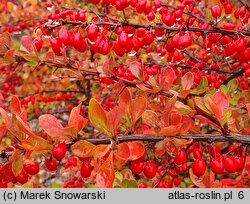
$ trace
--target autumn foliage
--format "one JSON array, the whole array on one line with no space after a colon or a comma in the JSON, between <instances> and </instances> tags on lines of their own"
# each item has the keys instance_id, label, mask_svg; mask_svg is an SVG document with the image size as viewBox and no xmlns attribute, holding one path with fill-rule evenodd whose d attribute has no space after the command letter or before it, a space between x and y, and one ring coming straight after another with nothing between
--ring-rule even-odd
<instances>
[{"instance_id":1,"label":"autumn foliage","mask_svg":"<svg viewBox=\"0 0 250 204\"><path fill-rule=\"evenodd\" d=\"M72 1L68 0L25 0L18 1L2 0L0 4L0 152L0 187L63 187L67 188L80 187L164 188L181 187L250 187L250 152L248 146L250 142L250 92L249 88L250 70L250 37L249 25L250 11L249 2L245 0L101 0Z\"/></svg>"}]
</instances>

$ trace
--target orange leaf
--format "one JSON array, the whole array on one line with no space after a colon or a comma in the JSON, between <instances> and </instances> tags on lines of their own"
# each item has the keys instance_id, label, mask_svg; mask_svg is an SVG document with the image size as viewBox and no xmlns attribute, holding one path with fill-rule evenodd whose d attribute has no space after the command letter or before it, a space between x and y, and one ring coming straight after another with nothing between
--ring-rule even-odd
<instances>
[{"instance_id":1,"label":"orange leaf","mask_svg":"<svg viewBox=\"0 0 250 204\"><path fill-rule=\"evenodd\" d=\"M194 77L193 73L189 72L187 72L181 79L181 83L183 90L189 90L192 86L194 82Z\"/></svg>"},{"instance_id":2,"label":"orange leaf","mask_svg":"<svg viewBox=\"0 0 250 204\"><path fill-rule=\"evenodd\" d=\"M160 135L167 136L173 136L177 135L181 124L179 125L173 125L165 127L164 127L160 130L158 134Z\"/></svg>"},{"instance_id":3,"label":"orange leaf","mask_svg":"<svg viewBox=\"0 0 250 204\"><path fill-rule=\"evenodd\" d=\"M6 128L14 135L17 135L17 131L15 130L11 121L10 117L9 117L4 109L0 107L0 113L4 119L5 121Z\"/></svg>"},{"instance_id":4,"label":"orange leaf","mask_svg":"<svg viewBox=\"0 0 250 204\"><path fill-rule=\"evenodd\" d=\"M62 136L67 137L63 129L63 127L57 119L57 118L52 115L48 114L45 114L39 117L39 123L42 128L47 134L54 138L58 138Z\"/></svg>"},{"instance_id":5,"label":"orange leaf","mask_svg":"<svg viewBox=\"0 0 250 204\"><path fill-rule=\"evenodd\" d=\"M116 158L127 161L130 157L130 151L129 147L127 143L121 143L117 145L117 148L115 153L114 154Z\"/></svg>"},{"instance_id":6,"label":"orange leaf","mask_svg":"<svg viewBox=\"0 0 250 204\"><path fill-rule=\"evenodd\" d=\"M89 142L84 140L79 140L81 141L78 141L72 145L71 146L71 150L74 155L78 157L85 158L91 157L92 156L92 152L96 146Z\"/></svg>"},{"instance_id":7,"label":"orange leaf","mask_svg":"<svg viewBox=\"0 0 250 204\"><path fill-rule=\"evenodd\" d=\"M133 124L135 124L137 120L141 117L144 111L146 110L147 106L147 98L143 96L137 96L136 98L132 100L131 107L131 112L132 120Z\"/></svg>"},{"instance_id":8,"label":"orange leaf","mask_svg":"<svg viewBox=\"0 0 250 204\"><path fill-rule=\"evenodd\" d=\"M133 142L129 142L127 143L130 150L130 158L128 159L132 160L136 160L142 157L145 153L145 148L143 143L138 141L131 141Z\"/></svg>"},{"instance_id":9,"label":"orange leaf","mask_svg":"<svg viewBox=\"0 0 250 204\"><path fill-rule=\"evenodd\" d=\"M17 126L21 132L22 132L28 135L34 139L40 142L46 146L46 147L50 149L51 147L51 146L48 142L48 141L39 136L32 132L32 131L28 125L29 124L27 124L18 116L16 116L17 121L16 122Z\"/></svg>"},{"instance_id":10,"label":"orange leaf","mask_svg":"<svg viewBox=\"0 0 250 204\"><path fill-rule=\"evenodd\" d=\"M249 118L250 116L250 103L248 103L249 104L246 104L247 111L248 113Z\"/></svg>"},{"instance_id":11,"label":"orange leaf","mask_svg":"<svg viewBox=\"0 0 250 204\"><path fill-rule=\"evenodd\" d=\"M113 154L113 151L112 153L111 151L108 157L104 163L102 164L97 173L96 178L96 184L98 188L110 188L112 187L115 176L114 173Z\"/></svg>"},{"instance_id":12,"label":"orange leaf","mask_svg":"<svg viewBox=\"0 0 250 204\"><path fill-rule=\"evenodd\" d=\"M161 74L160 72L161 78L160 76L159 84L161 88L161 89L166 90L170 90L172 87L174 81L176 77L176 75L174 71L171 67L167 67L163 69L161 69Z\"/></svg>"},{"instance_id":13,"label":"orange leaf","mask_svg":"<svg viewBox=\"0 0 250 204\"><path fill-rule=\"evenodd\" d=\"M74 107L71 111L68 123L69 128L70 127L76 127L76 131L77 130L74 134L75 136L73 137L76 137L78 132L79 132L84 128L87 123L88 120L82 117L80 114L81 103L76 107Z\"/></svg>"},{"instance_id":14,"label":"orange leaf","mask_svg":"<svg viewBox=\"0 0 250 204\"><path fill-rule=\"evenodd\" d=\"M100 158L104 156L110 149L110 146L112 145L101 145L103 144L99 145L95 146L95 147L92 154L93 154L93 157L98 158Z\"/></svg>"},{"instance_id":15,"label":"orange leaf","mask_svg":"<svg viewBox=\"0 0 250 204\"><path fill-rule=\"evenodd\" d=\"M107 112L107 119L108 127L110 128L110 132L111 130L113 137L116 133L116 129L117 130L121 122L124 112L124 110L119 106L114 107L111 111Z\"/></svg>"},{"instance_id":16,"label":"orange leaf","mask_svg":"<svg viewBox=\"0 0 250 204\"><path fill-rule=\"evenodd\" d=\"M195 185L200 188L207 188L212 187L212 186L214 182L214 174L212 173L209 174L207 173L201 177L198 177L193 174L192 168L190 168L189 171L190 178Z\"/></svg>"},{"instance_id":17,"label":"orange leaf","mask_svg":"<svg viewBox=\"0 0 250 204\"><path fill-rule=\"evenodd\" d=\"M98 102L93 98L92 98L89 103L89 119L92 125L99 131L106 135L112 135L112 133L109 128L107 120L107 116L105 112Z\"/></svg>"},{"instance_id":18,"label":"orange leaf","mask_svg":"<svg viewBox=\"0 0 250 204\"><path fill-rule=\"evenodd\" d=\"M12 170L15 176L19 175L21 172L23 168L23 155L18 155L11 164Z\"/></svg>"},{"instance_id":19,"label":"orange leaf","mask_svg":"<svg viewBox=\"0 0 250 204\"><path fill-rule=\"evenodd\" d=\"M21 108L20 102L17 96L14 95L14 97L13 95L10 103L10 107L11 113L18 115L20 115L22 111Z\"/></svg>"}]
</instances>

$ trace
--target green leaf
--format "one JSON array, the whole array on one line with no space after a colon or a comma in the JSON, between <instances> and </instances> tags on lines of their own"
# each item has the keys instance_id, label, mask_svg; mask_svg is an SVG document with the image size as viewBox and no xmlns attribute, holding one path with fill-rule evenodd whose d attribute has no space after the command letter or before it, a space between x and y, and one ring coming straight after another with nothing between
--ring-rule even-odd
<instances>
[{"instance_id":1,"label":"green leaf","mask_svg":"<svg viewBox=\"0 0 250 204\"><path fill-rule=\"evenodd\" d=\"M237 89L239 84L237 79L235 78L231 80L230 80L227 85L228 91L228 95L230 95Z\"/></svg>"},{"instance_id":2,"label":"green leaf","mask_svg":"<svg viewBox=\"0 0 250 204\"><path fill-rule=\"evenodd\" d=\"M198 87L201 89L206 89L206 88L208 85L208 81L206 77L202 76L198 84Z\"/></svg>"},{"instance_id":3,"label":"green leaf","mask_svg":"<svg viewBox=\"0 0 250 204\"><path fill-rule=\"evenodd\" d=\"M107 116L105 112L98 102L93 98L92 98L89 103L89 119L91 123L95 128L101 132L106 135L112 135L112 132L111 132L109 127L108 126Z\"/></svg>"},{"instance_id":4,"label":"green leaf","mask_svg":"<svg viewBox=\"0 0 250 204\"><path fill-rule=\"evenodd\" d=\"M223 83L220 88L220 90L226 94L228 93L228 89Z\"/></svg>"},{"instance_id":5,"label":"green leaf","mask_svg":"<svg viewBox=\"0 0 250 204\"><path fill-rule=\"evenodd\" d=\"M221 121L219 121L222 126L224 126L227 122L231 116L232 114L232 113L231 109L228 109L224 111L224 113L223 117Z\"/></svg>"}]
</instances>

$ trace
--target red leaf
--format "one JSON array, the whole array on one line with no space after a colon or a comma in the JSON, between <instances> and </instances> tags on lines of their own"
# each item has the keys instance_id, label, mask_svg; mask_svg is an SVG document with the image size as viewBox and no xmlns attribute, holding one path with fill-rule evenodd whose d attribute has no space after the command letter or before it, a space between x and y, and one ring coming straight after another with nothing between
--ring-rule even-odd
<instances>
[{"instance_id":1,"label":"red leaf","mask_svg":"<svg viewBox=\"0 0 250 204\"><path fill-rule=\"evenodd\" d=\"M159 84L161 88L162 89L166 90L170 90L172 87L174 81L176 77L176 75L174 71L171 67L166 67L168 68L161 69L160 77Z\"/></svg>"},{"instance_id":2,"label":"red leaf","mask_svg":"<svg viewBox=\"0 0 250 204\"><path fill-rule=\"evenodd\" d=\"M18 115L20 115L22 111L21 109L21 105L19 100L17 96L14 95L14 97L13 95L10 103L10 107L11 113Z\"/></svg>"},{"instance_id":3,"label":"red leaf","mask_svg":"<svg viewBox=\"0 0 250 204\"><path fill-rule=\"evenodd\" d=\"M212 186L214 182L214 174L211 172L209 175L208 173L202 176L203 177L198 177L193 174L192 168L190 168L189 171L190 178L195 185L200 188L208 188L212 187Z\"/></svg>"},{"instance_id":4,"label":"red leaf","mask_svg":"<svg viewBox=\"0 0 250 204\"><path fill-rule=\"evenodd\" d=\"M183 90L189 90L192 86L194 82L194 77L193 73L189 72L187 72L181 79L181 83Z\"/></svg>"},{"instance_id":5,"label":"red leaf","mask_svg":"<svg viewBox=\"0 0 250 204\"><path fill-rule=\"evenodd\" d=\"M98 188L111 188L113 184L114 178L115 178L114 171L113 156L113 152L110 152L109 156L108 157L104 163L102 164L97 173L96 180L96 184Z\"/></svg>"},{"instance_id":6,"label":"red leaf","mask_svg":"<svg viewBox=\"0 0 250 204\"><path fill-rule=\"evenodd\" d=\"M142 157L145 153L145 148L143 143L142 142L134 141L133 142L129 142L127 143L130 150L130 158L128 159L132 160L136 160Z\"/></svg>"},{"instance_id":7,"label":"red leaf","mask_svg":"<svg viewBox=\"0 0 250 204\"><path fill-rule=\"evenodd\" d=\"M142 76L142 72L141 63L137 61L133 61L135 62L130 62L128 65L131 72L136 78L140 79L144 78Z\"/></svg>"},{"instance_id":8,"label":"red leaf","mask_svg":"<svg viewBox=\"0 0 250 204\"><path fill-rule=\"evenodd\" d=\"M116 152L114 154L116 158L126 161L130 158L130 149L127 143L120 143L122 144L118 144L117 147Z\"/></svg>"},{"instance_id":9,"label":"red leaf","mask_svg":"<svg viewBox=\"0 0 250 204\"><path fill-rule=\"evenodd\" d=\"M249 118L250 116L250 103L248 103L249 104L246 104L247 111L248 113Z\"/></svg>"},{"instance_id":10,"label":"red leaf","mask_svg":"<svg viewBox=\"0 0 250 204\"><path fill-rule=\"evenodd\" d=\"M144 111L146 110L147 106L147 98L143 96L137 96L136 98L132 100L131 107L131 112L132 120L133 124L135 124L137 120L141 117Z\"/></svg>"},{"instance_id":11,"label":"red leaf","mask_svg":"<svg viewBox=\"0 0 250 204\"><path fill-rule=\"evenodd\" d=\"M221 115L224 115L225 110L229 107L229 101L228 97L225 93L221 91L217 91L213 96L213 100L217 107L219 108Z\"/></svg>"},{"instance_id":12,"label":"red leaf","mask_svg":"<svg viewBox=\"0 0 250 204\"><path fill-rule=\"evenodd\" d=\"M0 162L0 182L5 183L13 182L14 184L16 181L16 179L14 175L12 170L11 165L10 163L2 164Z\"/></svg>"},{"instance_id":13,"label":"red leaf","mask_svg":"<svg viewBox=\"0 0 250 204\"><path fill-rule=\"evenodd\" d=\"M33 40L31 36L22 36L21 41L22 46L29 52L33 51Z\"/></svg>"},{"instance_id":14,"label":"red leaf","mask_svg":"<svg viewBox=\"0 0 250 204\"><path fill-rule=\"evenodd\" d=\"M6 128L14 135L17 135L17 131L15 130L11 121L10 117L9 117L4 109L0 107L0 113L4 119L5 121Z\"/></svg>"}]
</instances>

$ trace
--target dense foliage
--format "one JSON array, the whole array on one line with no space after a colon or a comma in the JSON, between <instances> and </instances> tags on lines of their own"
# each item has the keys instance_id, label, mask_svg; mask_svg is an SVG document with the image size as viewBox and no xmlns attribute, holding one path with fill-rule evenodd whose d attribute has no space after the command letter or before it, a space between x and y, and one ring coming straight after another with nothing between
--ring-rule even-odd
<instances>
[{"instance_id":1,"label":"dense foliage","mask_svg":"<svg viewBox=\"0 0 250 204\"><path fill-rule=\"evenodd\" d=\"M0 8L0 187L127 187L157 187L161 188L182 187L250 187L250 159L248 147L250 143L250 92L249 88L250 68L250 35L249 26L250 8L247 0L92 0L86 1L72 0L1 0Z\"/></svg>"}]
</instances>

